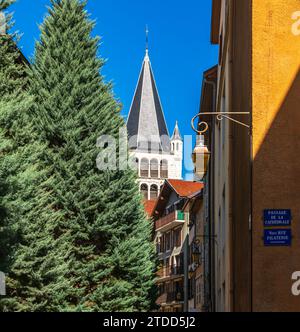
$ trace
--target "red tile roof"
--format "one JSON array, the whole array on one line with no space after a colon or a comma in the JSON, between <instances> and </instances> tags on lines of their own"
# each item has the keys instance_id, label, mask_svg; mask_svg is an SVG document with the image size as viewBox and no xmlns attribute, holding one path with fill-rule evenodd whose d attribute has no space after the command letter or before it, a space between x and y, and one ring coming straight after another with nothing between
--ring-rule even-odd
<instances>
[{"instance_id":1,"label":"red tile roof","mask_svg":"<svg viewBox=\"0 0 300 332\"><path fill-rule=\"evenodd\" d=\"M151 217L153 210L156 204L156 200L150 200L148 201L144 201L144 207L146 212L149 217Z\"/></svg>"},{"instance_id":2,"label":"red tile roof","mask_svg":"<svg viewBox=\"0 0 300 332\"><path fill-rule=\"evenodd\" d=\"M178 180L168 180L169 183L177 193L179 196L183 197L187 197L192 195L198 192L202 189L204 188L204 184L199 182L195 182Z\"/></svg>"}]
</instances>

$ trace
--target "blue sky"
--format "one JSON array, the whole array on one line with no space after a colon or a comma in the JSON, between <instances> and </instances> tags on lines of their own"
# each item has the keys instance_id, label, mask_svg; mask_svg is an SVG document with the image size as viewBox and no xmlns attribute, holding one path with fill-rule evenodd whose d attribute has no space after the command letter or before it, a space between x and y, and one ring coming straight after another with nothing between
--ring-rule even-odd
<instances>
[{"instance_id":1,"label":"blue sky","mask_svg":"<svg viewBox=\"0 0 300 332\"><path fill-rule=\"evenodd\" d=\"M182 135L193 135L190 125L191 118L199 111L200 93L203 72L217 63L218 49L210 44L211 0L89 0L87 8L92 18L96 20L96 27L94 33L102 37L102 44L99 51L100 56L108 60L102 72L108 81L113 81L115 95L123 104L122 115L127 116L130 107L145 51L145 27L147 23L150 31L149 38L150 57L170 133L171 135L176 121L178 119ZM15 24L15 28L23 34L20 45L25 55L29 58L33 56L34 43L39 37L39 26L47 12L46 7L50 4L50 0L18 0L13 7Z\"/></svg>"}]
</instances>

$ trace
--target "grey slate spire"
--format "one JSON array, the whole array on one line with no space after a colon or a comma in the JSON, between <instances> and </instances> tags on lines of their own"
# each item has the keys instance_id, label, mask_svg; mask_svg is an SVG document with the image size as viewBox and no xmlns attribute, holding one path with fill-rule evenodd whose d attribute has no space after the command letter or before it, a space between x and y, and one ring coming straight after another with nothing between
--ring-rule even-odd
<instances>
[{"instance_id":1,"label":"grey slate spire","mask_svg":"<svg viewBox=\"0 0 300 332\"><path fill-rule=\"evenodd\" d=\"M152 144L151 149L156 148L156 150L167 152L170 151L170 139L161 103L159 96L150 61L147 46L146 48L146 54L143 63L137 86L131 107L127 122L127 127L129 138L129 145L130 149L149 150L150 148L150 141Z\"/></svg>"}]
</instances>

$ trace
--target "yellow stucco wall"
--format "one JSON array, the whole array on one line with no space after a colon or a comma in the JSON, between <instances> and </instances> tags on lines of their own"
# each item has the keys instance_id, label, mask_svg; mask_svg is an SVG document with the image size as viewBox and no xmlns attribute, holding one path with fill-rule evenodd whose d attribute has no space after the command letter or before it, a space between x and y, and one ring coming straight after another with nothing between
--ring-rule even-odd
<instances>
[{"instance_id":1,"label":"yellow stucco wall","mask_svg":"<svg viewBox=\"0 0 300 332\"><path fill-rule=\"evenodd\" d=\"M275 311L300 310L300 297L293 296L291 292L292 283L291 278L293 271L300 271L300 35L292 34L292 27L296 21L292 20L292 14L300 10L300 0L253 0L252 40L253 44L252 52L252 101L253 123L253 287L253 311ZM263 221L262 217L264 209L291 209L293 217L292 227L293 237L292 247L264 247L263 238Z\"/></svg>"}]
</instances>

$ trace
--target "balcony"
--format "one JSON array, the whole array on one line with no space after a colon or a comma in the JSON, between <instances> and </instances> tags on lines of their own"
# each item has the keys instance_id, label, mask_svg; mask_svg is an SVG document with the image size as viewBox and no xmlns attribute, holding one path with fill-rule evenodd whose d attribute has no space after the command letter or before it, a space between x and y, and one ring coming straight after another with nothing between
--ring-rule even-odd
<instances>
[{"instance_id":1,"label":"balcony","mask_svg":"<svg viewBox=\"0 0 300 332\"><path fill-rule=\"evenodd\" d=\"M184 271L183 266L174 266L170 268L170 275L173 276L182 276L184 275Z\"/></svg>"},{"instance_id":2,"label":"balcony","mask_svg":"<svg viewBox=\"0 0 300 332\"><path fill-rule=\"evenodd\" d=\"M184 301L184 296L183 289L181 289L175 292L171 292L167 293L167 303L177 302L181 302Z\"/></svg>"},{"instance_id":3,"label":"balcony","mask_svg":"<svg viewBox=\"0 0 300 332\"><path fill-rule=\"evenodd\" d=\"M178 302L183 302L184 300L184 296L183 289L179 289L178 291L174 292L170 292L161 294L157 300L156 302L158 305L175 304Z\"/></svg>"},{"instance_id":4,"label":"balcony","mask_svg":"<svg viewBox=\"0 0 300 332\"><path fill-rule=\"evenodd\" d=\"M157 277L160 279L170 278L175 277L183 277L184 273L184 271L183 266L168 266L160 269L159 270L157 273Z\"/></svg>"},{"instance_id":5,"label":"balcony","mask_svg":"<svg viewBox=\"0 0 300 332\"><path fill-rule=\"evenodd\" d=\"M173 228L184 224L185 220L185 213L181 211L175 211L156 221L155 225L156 231L165 232L170 230Z\"/></svg>"}]
</instances>

